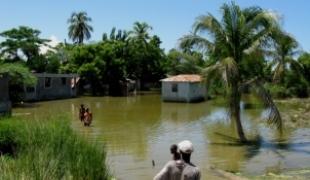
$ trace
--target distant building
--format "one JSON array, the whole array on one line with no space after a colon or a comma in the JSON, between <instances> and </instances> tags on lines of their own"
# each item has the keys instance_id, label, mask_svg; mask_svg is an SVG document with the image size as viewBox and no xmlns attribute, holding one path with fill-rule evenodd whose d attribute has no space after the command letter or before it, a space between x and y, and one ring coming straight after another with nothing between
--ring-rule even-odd
<instances>
[{"instance_id":1,"label":"distant building","mask_svg":"<svg viewBox=\"0 0 310 180\"><path fill-rule=\"evenodd\" d=\"M206 86L202 81L201 75L197 75L191 74L190 75L184 74L185 75L180 75L174 76L164 79L161 80L162 84L162 100L165 101L187 102L194 102L201 101L205 100L206 96Z\"/></svg>"},{"instance_id":2,"label":"distant building","mask_svg":"<svg viewBox=\"0 0 310 180\"><path fill-rule=\"evenodd\" d=\"M76 97L77 95L77 83L79 79L78 75L74 74L60 74L40 73L36 73L34 74L38 79L37 83L35 86L31 87L25 87L25 91L24 100L27 101L33 101L46 100L59 99Z\"/></svg>"},{"instance_id":3,"label":"distant building","mask_svg":"<svg viewBox=\"0 0 310 180\"><path fill-rule=\"evenodd\" d=\"M0 115L9 114L11 113L11 103L9 97L9 80L8 76L4 75L0 75Z\"/></svg>"}]
</instances>

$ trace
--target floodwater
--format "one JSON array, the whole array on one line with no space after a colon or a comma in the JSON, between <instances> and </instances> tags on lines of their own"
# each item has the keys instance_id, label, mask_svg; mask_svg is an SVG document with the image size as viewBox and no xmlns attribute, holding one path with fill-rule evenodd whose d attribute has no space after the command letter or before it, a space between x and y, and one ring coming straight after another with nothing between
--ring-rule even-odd
<instances>
[{"instance_id":1,"label":"floodwater","mask_svg":"<svg viewBox=\"0 0 310 180\"><path fill-rule=\"evenodd\" d=\"M72 126L77 132L91 141L106 144L109 164L111 171L118 179L127 180L142 180L151 179L171 157L169 150L170 145L185 140L191 140L194 145L194 152L192 156L192 162L202 170L202 179L217 179L209 172L209 167L213 166L231 172L239 172L247 176L257 176L268 172L279 173L291 170L310 168L310 129L304 128L294 129L286 129L281 137L272 129L268 127L262 119L265 112L261 109L252 109L242 110L242 121L247 137L260 136L261 143L257 145L245 146L234 145L232 139L236 137L234 126L228 119L223 100L212 100L200 103L189 104L185 103L167 103L161 101L160 95L152 94L130 97L84 97L66 100L51 101L34 103L30 107L13 109L13 116L24 116L31 119L39 119L60 114L65 114L71 117ZM91 127L84 127L78 118L78 107L83 103L93 111L93 122ZM152 160L155 160L155 167L152 166Z\"/></svg>"}]
</instances>

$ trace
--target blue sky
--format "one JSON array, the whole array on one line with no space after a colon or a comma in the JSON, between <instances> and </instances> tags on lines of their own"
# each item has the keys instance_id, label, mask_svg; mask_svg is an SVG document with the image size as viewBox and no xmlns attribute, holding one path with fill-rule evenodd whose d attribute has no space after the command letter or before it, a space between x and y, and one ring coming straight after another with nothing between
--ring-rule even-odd
<instances>
[{"instance_id":1,"label":"blue sky","mask_svg":"<svg viewBox=\"0 0 310 180\"><path fill-rule=\"evenodd\" d=\"M217 17L220 17L220 7L223 2L231 2L223 0L2 0L0 8L0 32L17 26L24 25L39 29L42 33L41 37L48 38L53 37L61 42L66 38L68 41L67 32L67 20L73 11L86 11L93 20L91 24L94 29L91 40L94 41L100 40L103 32L110 32L112 27L129 30L135 21L145 21L153 27L151 34L155 34L159 36L163 42L162 47L168 50L176 46L179 38L190 31L193 23L196 17L209 12L213 14ZM262 8L275 11L283 17L283 26L285 30L293 35L299 42L303 50L310 51L310 0L236 0L235 2L242 7L246 7L254 5L262 6Z\"/></svg>"}]
</instances>

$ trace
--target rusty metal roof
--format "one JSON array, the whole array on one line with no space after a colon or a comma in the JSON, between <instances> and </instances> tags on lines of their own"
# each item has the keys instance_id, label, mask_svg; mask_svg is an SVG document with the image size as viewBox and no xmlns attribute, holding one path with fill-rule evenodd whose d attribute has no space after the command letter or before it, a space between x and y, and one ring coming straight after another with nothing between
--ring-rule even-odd
<instances>
[{"instance_id":1,"label":"rusty metal roof","mask_svg":"<svg viewBox=\"0 0 310 180\"><path fill-rule=\"evenodd\" d=\"M202 77L200 75L194 74L180 74L182 75L173 76L163 79L160 81L169 82L200 82L202 81Z\"/></svg>"}]
</instances>

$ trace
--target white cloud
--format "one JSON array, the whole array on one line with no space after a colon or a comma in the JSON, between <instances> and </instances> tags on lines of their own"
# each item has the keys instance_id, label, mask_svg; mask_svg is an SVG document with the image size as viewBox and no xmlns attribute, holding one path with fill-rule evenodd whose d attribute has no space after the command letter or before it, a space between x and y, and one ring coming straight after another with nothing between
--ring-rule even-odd
<instances>
[{"instance_id":1,"label":"white cloud","mask_svg":"<svg viewBox=\"0 0 310 180\"><path fill-rule=\"evenodd\" d=\"M40 49L40 54L44 54L48 52L48 50L52 50L50 47L54 47L55 47L61 42L55 35L51 35L49 39L50 41L51 42L46 43L50 46L49 48L48 46L41 46Z\"/></svg>"}]
</instances>

